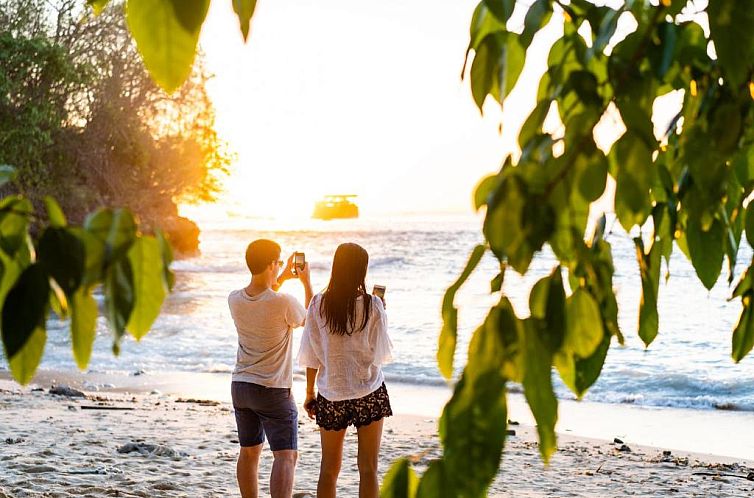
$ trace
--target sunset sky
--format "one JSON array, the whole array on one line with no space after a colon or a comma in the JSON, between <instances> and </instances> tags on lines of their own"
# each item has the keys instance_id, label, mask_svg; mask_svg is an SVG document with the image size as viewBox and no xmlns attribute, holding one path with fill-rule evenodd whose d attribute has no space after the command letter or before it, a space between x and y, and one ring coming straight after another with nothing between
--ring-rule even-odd
<instances>
[{"instance_id":1,"label":"sunset sky","mask_svg":"<svg viewBox=\"0 0 754 498\"><path fill-rule=\"evenodd\" d=\"M327 193L357 193L363 215L402 212L472 212L471 193L481 176L497 170L506 150L512 147L517 129L534 101L535 83L520 86L510 100L504 116L489 100L483 118L475 107L467 83L459 79L475 0L385 0L378 2L291 0L259 1L248 44L243 43L230 2L213 2L200 42L210 71L216 75L208 87L216 106L218 130L238 156L219 209L252 216L309 216L315 199ZM558 25L536 40L527 62L524 78L534 81L527 73L544 71L547 45L558 35ZM497 132L503 122L503 135Z\"/></svg>"}]
</instances>

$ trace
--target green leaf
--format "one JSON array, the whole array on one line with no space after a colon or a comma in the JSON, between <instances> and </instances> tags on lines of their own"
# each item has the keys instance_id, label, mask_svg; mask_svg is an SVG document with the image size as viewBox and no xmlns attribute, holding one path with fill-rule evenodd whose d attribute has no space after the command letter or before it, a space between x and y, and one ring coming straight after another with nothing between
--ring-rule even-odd
<instances>
[{"instance_id":1,"label":"green leaf","mask_svg":"<svg viewBox=\"0 0 754 498\"><path fill-rule=\"evenodd\" d=\"M511 16L515 8L516 0L483 0L483 2L489 10L500 22L505 23Z\"/></svg>"},{"instance_id":2,"label":"green leaf","mask_svg":"<svg viewBox=\"0 0 754 498\"><path fill-rule=\"evenodd\" d=\"M649 58L655 77L660 81L664 79L674 61L677 38L679 27L674 23L670 22L660 23L657 29L657 33L656 46L652 46L648 54Z\"/></svg>"},{"instance_id":3,"label":"green leaf","mask_svg":"<svg viewBox=\"0 0 754 498\"><path fill-rule=\"evenodd\" d=\"M754 311L752 311L752 298L754 298L754 292L748 290L742 298L743 309L739 321L734 330L732 338L732 357L736 363L740 362L754 347ZM751 273L751 268L746 272Z\"/></svg>"},{"instance_id":4,"label":"green leaf","mask_svg":"<svg viewBox=\"0 0 754 498\"><path fill-rule=\"evenodd\" d=\"M172 291L175 283L175 276L173 272L170 268L170 266L173 261L173 251L162 230L157 229L155 234L161 249L162 258L163 276L165 285L168 291Z\"/></svg>"},{"instance_id":5,"label":"green leaf","mask_svg":"<svg viewBox=\"0 0 754 498\"><path fill-rule=\"evenodd\" d=\"M472 95L481 112L487 94L492 95L501 105L515 85L522 70L525 58L525 50L517 41L516 37L507 32L495 32L486 36L478 45L471 68L470 74Z\"/></svg>"},{"instance_id":6,"label":"green leaf","mask_svg":"<svg viewBox=\"0 0 754 498\"><path fill-rule=\"evenodd\" d=\"M71 303L72 318L71 321L71 334L73 354L79 369L84 370L87 366L90 359L94 341L96 336L96 321L98 312L97 301L92 297L91 291L81 287L73 296Z\"/></svg>"},{"instance_id":7,"label":"green leaf","mask_svg":"<svg viewBox=\"0 0 754 498\"><path fill-rule=\"evenodd\" d=\"M732 300L737 297L741 297L754 288L754 273L752 271L751 265L744 273L740 278L739 281L733 291L731 296L728 300Z\"/></svg>"},{"instance_id":8,"label":"green leaf","mask_svg":"<svg viewBox=\"0 0 754 498\"><path fill-rule=\"evenodd\" d=\"M649 254L645 254L644 244L641 238L635 238L637 258L639 264L642 286L642 294L639 306L639 327L638 334L647 348L652 343L658 333L659 325L659 317L657 308L661 260L661 250L656 242L652 245Z\"/></svg>"},{"instance_id":9,"label":"green leaf","mask_svg":"<svg viewBox=\"0 0 754 498\"><path fill-rule=\"evenodd\" d=\"M754 202L749 202L746 208L745 215L745 232L746 238L749 243L751 247L754 247Z\"/></svg>"},{"instance_id":10,"label":"green leaf","mask_svg":"<svg viewBox=\"0 0 754 498\"><path fill-rule=\"evenodd\" d=\"M188 30L182 23L173 6L173 0L128 0L126 10L126 18L129 29L142 56L145 66L156 83L169 94L179 88L190 74L195 56L200 29ZM181 16L185 21L188 17L201 19L200 26L205 18L209 2L199 2L192 0L190 4L206 3L203 12L192 11L191 16Z\"/></svg>"},{"instance_id":11,"label":"green leaf","mask_svg":"<svg viewBox=\"0 0 754 498\"><path fill-rule=\"evenodd\" d=\"M105 307L108 319L115 335L115 339L114 343L116 348L124 334L132 312L134 308L134 303L135 299L133 275L131 265L129 260L124 258L116 261L109 267L105 276L104 286L105 302Z\"/></svg>"},{"instance_id":12,"label":"green leaf","mask_svg":"<svg viewBox=\"0 0 754 498\"><path fill-rule=\"evenodd\" d=\"M47 210L50 226L58 228L65 227L67 224L66 218L62 210L57 202L53 197L49 196L45 196L44 201Z\"/></svg>"},{"instance_id":13,"label":"green leaf","mask_svg":"<svg viewBox=\"0 0 754 498\"><path fill-rule=\"evenodd\" d=\"M443 460L439 459L431 462L422 477L417 490L416 498L458 498L456 491L449 482L452 475L455 471L446 469L446 465Z\"/></svg>"},{"instance_id":14,"label":"green leaf","mask_svg":"<svg viewBox=\"0 0 754 498\"><path fill-rule=\"evenodd\" d=\"M566 300L566 328L564 344L566 348L582 358L589 358L602 342L604 332L598 304L589 292L580 287Z\"/></svg>"},{"instance_id":15,"label":"green leaf","mask_svg":"<svg viewBox=\"0 0 754 498\"><path fill-rule=\"evenodd\" d=\"M18 260L12 259L5 254L4 252L0 251L0 309L1 311L7 295L17 280L24 268L21 265Z\"/></svg>"},{"instance_id":16,"label":"green leaf","mask_svg":"<svg viewBox=\"0 0 754 498\"><path fill-rule=\"evenodd\" d=\"M651 109L644 109L636 99L624 98L618 98L617 103L623 122L632 135L641 139L649 150L654 150L657 146L657 141L654 134L654 127L650 115Z\"/></svg>"},{"instance_id":17,"label":"green leaf","mask_svg":"<svg viewBox=\"0 0 754 498\"><path fill-rule=\"evenodd\" d=\"M465 267L458 279L446 290L443 300L442 309L443 326L440 333L437 356L438 364L441 374L447 379L451 378L453 371L453 361L455 353L457 337L457 310L453 303L456 293L469 277L480 261L486 249L484 245L477 245L473 250Z\"/></svg>"},{"instance_id":18,"label":"green leaf","mask_svg":"<svg viewBox=\"0 0 754 498\"><path fill-rule=\"evenodd\" d=\"M551 376L552 354L537 332L536 326L531 318L525 321L527 325L527 331L524 342L525 368L523 379L524 394L537 423L537 429L539 437L539 448L543 459L548 462L551 455L556 449L556 437L554 429L557 421L557 401L553 389Z\"/></svg>"},{"instance_id":19,"label":"green leaf","mask_svg":"<svg viewBox=\"0 0 754 498\"><path fill-rule=\"evenodd\" d=\"M532 138L542 132L542 127L552 104L551 99L546 99L538 102L534 109L527 118L522 127L519 133L518 138L519 147L523 149Z\"/></svg>"},{"instance_id":20,"label":"green leaf","mask_svg":"<svg viewBox=\"0 0 754 498\"><path fill-rule=\"evenodd\" d=\"M615 212L619 221L626 231L630 231L633 226L637 225L641 226L646 221L651 209L651 198L650 198L652 153L641 138L628 130L614 145L610 153L610 158L613 163L616 174Z\"/></svg>"},{"instance_id":21,"label":"green leaf","mask_svg":"<svg viewBox=\"0 0 754 498\"><path fill-rule=\"evenodd\" d=\"M534 254L549 237L553 230L554 214L551 207L544 202L540 196L527 196L527 187L515 168L513 173L506 176L491 196L484 222L484 233L495 256L501 261L507 258L508 264L521 274L526 272Z\"/></svg>"},{"instance_id":22,"label":"green leaf","mask_svg":"<svg viewBox=\"0 0 754 498\"><path fill-rule=\"evenodd\" d=\"M754 182L754 147L748 147L748 148L740 150L731 161L738 181L748 192Z\"/></svg>"},{"instance_id":23,"label":"green leaf","mask_svg":"<svg viewBox=\"0 0 754 498\"><path fill-rule=\"evenodd\" d=\"M380 498L414 498L419 484L419 480L412 468L407 458L398 458L392 465L384 477L380 492Z\"/></svg>"},{"instance_id":24,"label":"green leaf","mask_svg":"<svg viewBox=\"0 0 754 498\"><path fill-rule=\"evenodd\" d=\"M543 278L532 288L529 301L531 318L530 325L536 329L549 352L553 353L561 348L565 337L566 327L566 301L560 266L556 266L549 276Z\"/></svg>"},{"instance_id":25,"label":"green leaf","mask_svg":"<svg viewBox=\"0 0 754 498\"><path fill-rule=\"evenodd\" d=\"M0 165L0 187L9 182L15 179L17 173L15 168L11 166L2 164L4 165Z\"/></svg>"},{"instance_id":26,"label":"green leaf","mask_svg":"<svg viewBox=\"0 0 754 498\"><path fill-rule=\"evenodd\" d=\"M163 302L167 294L167 289L163 278L162 253L159 241L155 237L143 236L136 241L129 251L128 256L133 273L134 305L126 328L138 342L150 329L159 314Z\"/></svg>"},{"instance_id":27,"label":"green leaf","mask_svg":"<svg viewBox=\"0 0 754 498\"><path fill-rule=\"evenodd\" d=\"M233 8L239 19L241 31L245 42L246 40L247 42L250 29L250 23L254 13L256 5L256 0L233 0Z\"/></svg>"},{"instance_id":28,"label":"green leaf","mask_svg":"<svg viewBox=\"0 0 754 498\"><path fill-rule=\"evenodd\" d=\"M575 177L579 193L585 201L590 203L601 197L605 190L607 182L608 169L608 161L601 151L597 150L592 154L588 156L584 154L575 159L573 176Z\"/></svg>"},{"instance_id":29,"label":"green leaf","mask_svg":"<svg viewBox=\"0 0 754 498\"><path fill-rule=\"evenodd\" d=\"M506 381L499 367L506 355L506 347L498 330L496 320L486 320L484 325L475 331L470 344L467 364L450 400L446 405L439 423L439 430L444 449L444 459L448 467L455 471L447 478L456 496L481 496L497 474L506 433L507 411L504 393Z\"/></svg>"},{"instance_id":30,"label":"green leaf","mask_svg":"<svg viewBox=\"0 0 754 498\"><path fill-rule=\"evenodd\" d=\"M579 100L579 104L588 107L601 107L603 102L598 90L599 84L596 77L592 72L584 70L573 70L568 74L567 87L575 93Z\"/></svg>"},{"instance_id":31,"label":"green leaf","mask_svg":"<svg viewBox=\"0 0 754 498\"><path fill-rule=\"evenodd\" d=\"M26 244L27 238L27 231L29 224L30 218L33 212L33 207L31 201L21 196L8 196L0 200L0 248L7 254L12 257Z\"/></svg>"},{"instance_id":32,"label":"green leaf","mask_svg":"<svg viewBox=\"0 0 754 498\"><path fill-rule=\"evenodd\" d=\"M476 187L474 195L474 201L475 209L478 210L483 206L487 204L488 199L491 194L499 184L499 175L490 175L482 179Z\"/></svg>"},{"instance_id":33,"label":"green leaf","mask_svg":"<svg viewBox=\"0 0 754 498\"><path fill-rule=\"evenodd\" d=\"M105 243L104 265L106 266L125 255L133 243L136 237L136 224L132 214L127 209L119 209L113 210L106 208L98 211L87 217L84 225L86 230L102 242ZM91 246L87 243L87 250Z\"/></svg>"},{"instance_id":34,"label":"green leaf","mask_svg":"<svg viewBox=\"0 0 754 498\"><path fill-rule=\"evenodd\" d=\"M26 385L31 381L42 358L46 341L46 333L43 326L39 326L34 328L28 339L20 351L8 361L12 376L20 385Z\"/></svg>"},{"instance_id":35,"label":"green leaf","mask_svg":"<svg viewBox=\"0 0 754 498\"><path fill-rule=\"evenodd\" d=\"M94 11L95 15L100 15L109 2L109 0L87 0L87 4L92 7L93 11Z\"/></svg>"},{"instance_id":36,"label":"green leaf","mask_svg":"<svg viewBox=\"0 0 754 498\"><path fill-rule=\"evenodd\" d=\"M69 309L68 300L63 290L54 279L49 279L50 287L51 290L49 304L52 310L59 318L64 319L68 318Z\"/></svg>"},{"instance_id":37,"label":"green leaf","mask_svg":"<svg viewBox=\"0 0 754 498\"><path fill-rule=\"evenodd\" d=\"M708 290L714 286L721 272L722 263L724 254L724 240L725 232L722 223L715 219L707 231L703 231L699 220L689 219L687 225L685 234L691 261L699 278Z\"/></svg>"},{"instance_id":38,"label":"green leaf","mask_svg":"<svg viewBox=\"0 0 754 498\"><path fill-rule=\"evenodd\" d=\"M491 280L490 286L490 290L492 293L499 292L502 288L504 281L505 272L507 267L505 264L501 264L501 269L499 273Z\"/></svg>"},{"instance_id":39,"label":"green leaf","mask_svg":"<svg viewBox=\"0 0 754 498\"><path fill-rule=\"evenodd\" d=\"M592 386L599 376L609 349L611 338L610 334L604 334L602 340L591 356L582 359L563 351L557 353L554 358L555 364L564 383L581 399L591 385Z\"/></svg>"},{"instance_id":40,"label":"green leaf","mask_svg":"<svg viewBox=\"0 0 754 498\"><path fill-rule=\"evenodd\" d=\"M604 13L600 23L591 27L596 35L590 50L592 53L599 54L603 53L605 48L616 32L618 21L620 17L621 11L610 9Z\"/></svg>"},{"instance_id":41,"label":"green leaf","mask_svg":"<svg viewBox=\"0 0 754 498\"><path fill-rule=\"evenodd\" d=\"M44 328L50 291L48 276L40 264L33 264L24 270L6 297L2 311L2 338L7 358L11 360L19 353L38 327Z\"/></svg>"},{"instance_id":42,"label":"green leaf","mask_svg":"<svg viewBox=\"0 0 754 498\"><path fill-rule=\"evenodd\" d=\"M208 11L209 5L209 0L170 0L173 6L175 16L185 30L191 33L196 32L200 30Z\"/></svg>"},{"instance_id":43,"label":"green leaf","mask_svg":"<svg viewBox=\"0 0 754 498\"><path fill-rule=\"evenodd\" d=\"M707 11L709 20L710 36L714 43L719 63L730 86L735 88L746 81L754 65L754 10L754 0L709 0Z\"/></svg>"},{"instance_id":44,"label":"green leaf","mask_svg":"<svg viewBox=\"0 0 754 498\"><path fill-rule=\"evenodd\" d=\"M669 15L674 16L681 12L683 9L689 2L689 0L671 0L670 5L667 10Z\"/></svg>"},{"instance_id":45,"label":"green leaf","mask_svg":"<svg viewBox=\"0 0 754 498\"><path fill-rule=\"evenodd\" d=\"M535 0L529 8L525 17L524 24L524 29L518 40L524 48L528 48L537 32L548 23L552 15L552 8L550 0Z\"/></svg>"},{"instance_id":46,"label":"green leaf","mask_svg":"<svg viewBox=\"0 0 754 498\"><path fill-rule=\"evenodd\" d=\"M86 254L84 245L80 239L67 229L50 227L44 231L39 241L38 256L39 262L48 274L52 276L68 297L72 296L81 283L84 276Z\"/></svg>"},{"instance_id":47,"label":"green leaf","mask_svg":"<svg viewBox=\"0 0 754 498\"><path fill-rule=\"evenodd\" d=\"M474 12L470 26L470 42L467 50L466 57L468 60L469 51L473 49L476 50L482 40L490 34L497 32L506 32L506 27L505 23L500 21L495 15L491 13L484 2L480 2ZM462 72L462 77L465 72L466 60L464 64L464 69Z\"/></svg>"}]
</instances>

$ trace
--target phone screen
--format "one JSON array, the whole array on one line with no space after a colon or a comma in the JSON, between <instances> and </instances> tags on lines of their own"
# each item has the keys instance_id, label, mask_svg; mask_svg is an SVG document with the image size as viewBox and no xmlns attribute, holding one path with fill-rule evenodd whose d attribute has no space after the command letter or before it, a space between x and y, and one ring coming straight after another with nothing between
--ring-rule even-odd
<instances>
[{"instance_id":1,"label":"phone screen","mask_svg":"<svg viewBox=\"0 0 754 498\"><path fill-rule=\"evenodd\" d=\"M305 254L302 252L296 252L294 255L294 268L299 270L303 270L305 265Z\"/></svg>"},{"instance_id":2,"label":"phone screen","mask_svg":"<svg viewBox=\"0 0 754 498\"><path fill-rule=\"evenodd\" d=\"M385 286L378 285L374 285L373 289L372 294L379 297L384 298L385 294L386 288Z\"/></svg>"}]
</instances>

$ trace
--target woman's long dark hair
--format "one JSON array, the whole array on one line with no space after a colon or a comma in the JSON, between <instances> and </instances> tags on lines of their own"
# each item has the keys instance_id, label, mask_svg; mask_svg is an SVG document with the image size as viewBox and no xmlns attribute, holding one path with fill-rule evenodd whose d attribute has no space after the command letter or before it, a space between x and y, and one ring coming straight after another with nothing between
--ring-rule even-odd
<instances>
[{"instance_id":1,"label":"woman's long dark hair","mask_svg":"<svg viewBox=\"0 0 754 498\"><path fill-rule=\"evenodd\" d=\"M371 308L371 300L366 298L367 294L365 284L365 279L368 263L368 252L356 243L345 243L338 246L334 256L330 281L323 295L320 311L330 332L337 335L350 335L365 328L370 316ZM361 296L365 296L363 300L363 321L357 328L356 321L356 309L357 299Z\"/></svg>"}]
</instances>

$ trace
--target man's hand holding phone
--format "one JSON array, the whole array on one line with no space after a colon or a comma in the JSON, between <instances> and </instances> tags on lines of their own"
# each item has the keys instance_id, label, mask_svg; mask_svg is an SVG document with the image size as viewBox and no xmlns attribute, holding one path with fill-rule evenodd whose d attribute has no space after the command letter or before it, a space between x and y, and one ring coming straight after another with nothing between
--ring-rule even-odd
<instances>
[{"instance_id":1,"label":"man's hand holding phone","mask_svg":"<svg viewBox=\"0 0 754 498\"><path fill-rule=\"evenodd\" d=\"M293 272L293 263L294 255L291 255L287 260L286 264L283 270L277 278L278 284L282 284L286 280L290 279L295 278L295 274Z\"/></svg>"},{"instance_id":2,"label":"man's hand holding phone","mask_svg":"<svg viewBox=\"0 0 754 498\"><path fill-rule=\"evenodd\" d=\"M294 252L292 262L293 260L292 269L293 275L299 278L305 286L309 284L310 280L309 267L308 263L305 258L305 253L301 252Z\"/></svg>"}]
</instances>

